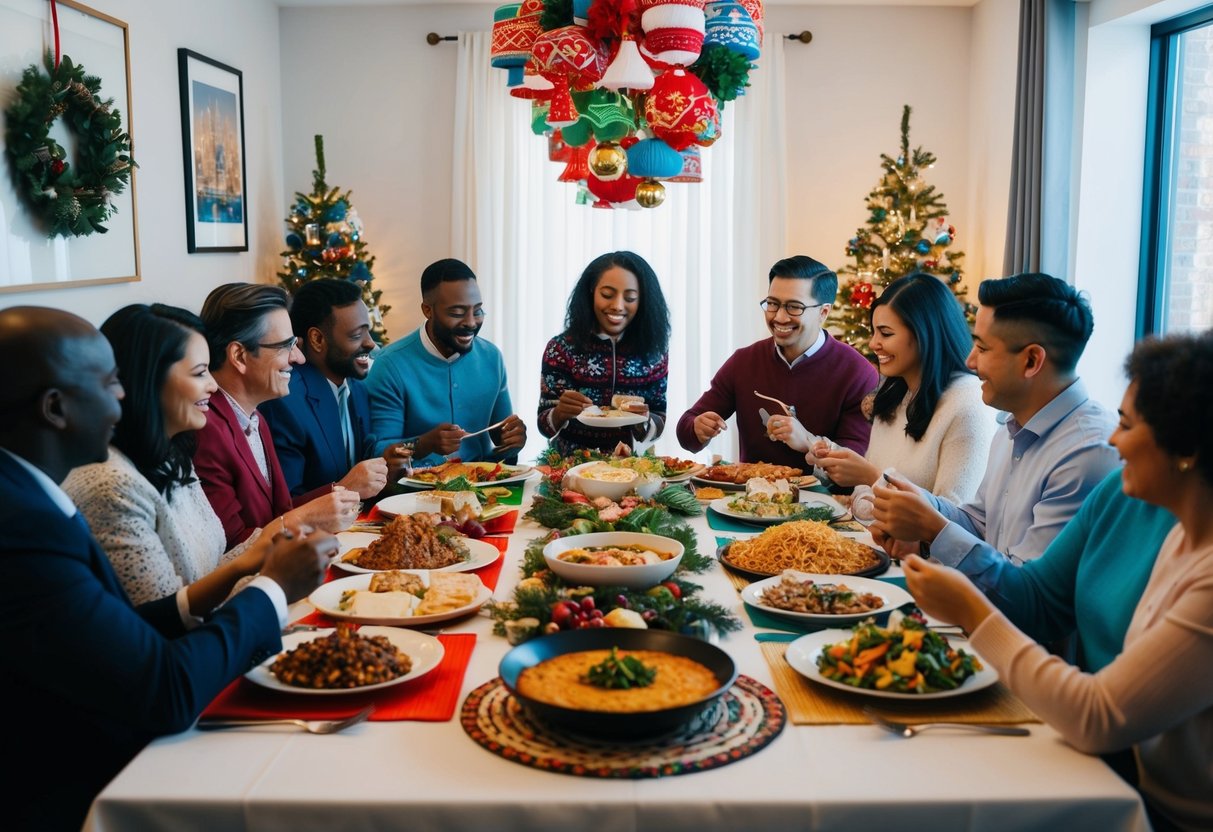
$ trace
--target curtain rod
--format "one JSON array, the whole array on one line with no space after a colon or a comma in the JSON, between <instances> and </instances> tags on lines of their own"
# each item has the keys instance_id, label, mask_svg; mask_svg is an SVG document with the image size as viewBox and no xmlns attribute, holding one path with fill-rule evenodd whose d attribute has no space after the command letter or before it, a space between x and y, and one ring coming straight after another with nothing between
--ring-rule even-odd
<instances>
[{"instance_id":1,"label":"curtain rod","mask_svg":"<svg viewBox=\"0 0 1213 832\"><path fill-rule=\"evenodd\" d=\"M456 35L440 35L434 32L431 32L426 35L426 42L432 46L444 42L452 42L458 39ZM808 30L804 30L796 34L790 34L783 36L789 40L798 41L804 44L810 43L813 37L812 32Z\"/></svg>"}]
</instances>

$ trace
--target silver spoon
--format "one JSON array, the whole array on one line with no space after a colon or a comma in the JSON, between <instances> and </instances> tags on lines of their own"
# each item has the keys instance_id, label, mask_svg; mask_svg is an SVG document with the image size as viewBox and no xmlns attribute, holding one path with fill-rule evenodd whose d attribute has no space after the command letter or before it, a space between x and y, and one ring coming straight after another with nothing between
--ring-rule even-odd
<instances>
[{"instance_id":1,"label":"silver spoon","mask_svg":"<svg viewBox=\"0 0 1213 832\"><path fill-rule=\"evenodd\" d=\"M1011 726L970 723L959 723L943 722L912 725L887 719L866 708L863 713L876 725L890 732L908 738L916 736L919 732L930 729L942 728L968 730L983 733L1011 736L1030 736L1030 731L1025 728Z\"/></svg>"},{"instance_id":2,"label":"silver spoon","mask_svg":"<svg viewBox=\"0 0 1213 832\"><path fill-rule=\"evenodd\" d=\"M357 714L341 720L306 720L289 718L277 719L221 719L199 720L195 727L200 730L216 730L237 727L256 727L266 725L293 724L303 728L307 732L315 734L333 734L364 721L373 713L373 706L368 706Z\"/></svg>"}]
</instances>

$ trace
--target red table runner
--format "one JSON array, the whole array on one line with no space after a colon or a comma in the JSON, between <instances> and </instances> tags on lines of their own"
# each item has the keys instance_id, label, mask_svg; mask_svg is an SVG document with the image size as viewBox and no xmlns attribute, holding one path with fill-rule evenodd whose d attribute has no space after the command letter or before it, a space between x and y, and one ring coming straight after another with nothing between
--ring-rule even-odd
<instances>
[{"instance_id":1,"label":"red table runner","mask_svg":"<svg viewBox=\"0 0 1213 832\"><path fill-rule=\"evenodd\" d=\"M476 638L475 634L444 634L437 637L444 644L445 654L438 667L421 677L390 687L369 692L330 696L282 693L261 687L243 678L238 679L226 688L203 712L203 718L271 719L275 718L338 719L353 715L368 705L375 705L370 721L448 721L453 717Z\"/></svg>"}]
</instances>

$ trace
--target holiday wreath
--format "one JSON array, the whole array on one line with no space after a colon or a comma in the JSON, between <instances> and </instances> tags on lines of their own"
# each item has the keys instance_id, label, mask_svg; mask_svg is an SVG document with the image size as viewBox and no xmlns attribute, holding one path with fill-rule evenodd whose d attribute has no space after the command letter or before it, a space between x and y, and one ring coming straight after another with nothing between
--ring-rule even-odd
<instances>
[{"instance_id":1,"label":"holiday wreath","mask_svg":"<svg viewBox=\"0 0 1213 832\"><path fill-rule=\"evenodd\" d=\"M130 155L130 135L122 129L121 113L113 107L113 99L103 100L99 97L101 79L85 74L83 67L64 55L57 67L49 50L45 56L46 75L34 64L24 69L15 100L6 111L6 148L14 166L18 188L36 216L48 226L50 236L80 236L107 231L103 223L117 211L110 199L124 189L136 164ZM60 115L77 139L76 160L74 166L66 160L66 150L49 136L51 128Z\"/></svg>"}]
</instances>

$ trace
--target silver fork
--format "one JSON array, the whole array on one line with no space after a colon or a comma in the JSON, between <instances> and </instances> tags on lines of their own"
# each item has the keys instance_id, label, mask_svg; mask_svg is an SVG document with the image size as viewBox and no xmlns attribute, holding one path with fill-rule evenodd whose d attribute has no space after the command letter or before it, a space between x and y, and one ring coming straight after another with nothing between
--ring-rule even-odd
<instances>
[{"instance_id":1,"label":"silver fork","mask_svg":"<svg viewBox=\"0 0 1213 832\"><path fill-rule=\"evenodd\" d=\"M940 728L968 730L983 733L1011 736L1030 736L1030 731L1025 728L1010 726L972 723L959 723L943 722L912 725L887 719L881 716L870 709L865 708L864 713L876 725L890 732L909 739L924 730Z\"/></svg>"},{"instance_id":2,"label":"silver fork","mask_svg":"<svg viewBox=\"0 0 1213 832\"><path fill-rule=\"evenodd\" d=\"M269 725L289 724L296 725L313 734L331 734L336 733L366 720L373 711L373 706L368 706L353 716L339 720L306 720L290 718L274 719L221 719L199 720L195 726L200 730L217 730L236 727L251 727Z\"/></svg>"}]
</instances>

